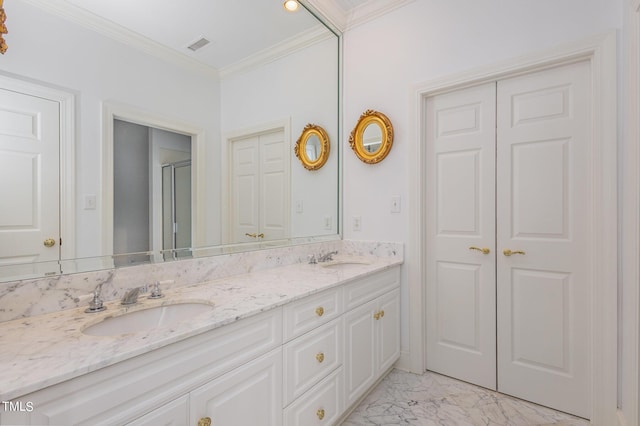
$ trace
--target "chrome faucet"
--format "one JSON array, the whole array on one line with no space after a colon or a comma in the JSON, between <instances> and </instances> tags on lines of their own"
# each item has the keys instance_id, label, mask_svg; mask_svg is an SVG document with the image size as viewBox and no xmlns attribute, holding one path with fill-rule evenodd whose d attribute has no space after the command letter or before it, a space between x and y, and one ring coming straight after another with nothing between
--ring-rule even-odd
<instances>
[{"instance_id":1,"label":"chrome faucet","mask_svg":"<svg viewBox=\"0 0 640 426\"><path fill-rule=\"evenodd\" d=\"M100 312L106 310L106 308L103 304L103 300L101 298L101 292L104 282L97 284L94 290L93 294L93 298L89 304L89 307L84 311L87 313L93 313Z\"/></svg>"},{"instance_id":2,"label":"chrome faucet","mask_svg":"<svg viewBox=\"0 0 640 426\"><path fill-rule=\"evenodd\" d=\"M325 262L332 261L333 259L333 255L338 254L338 251L334 251L327 253L318 257L318 262Z\"/></svg>"},{"instance_id":3,"label":"chrome faucet","mask_svg":"<svg viewBox=\"0 0 640 426\"><path fill-rule=\"evenodd\" d=\"M144 293L148 290L146 285L142 287L136 287L128 290L123 297L121 301L122 306L123 305L131 305L137 303L139 294Z\"/></svg>"}]
</instances>

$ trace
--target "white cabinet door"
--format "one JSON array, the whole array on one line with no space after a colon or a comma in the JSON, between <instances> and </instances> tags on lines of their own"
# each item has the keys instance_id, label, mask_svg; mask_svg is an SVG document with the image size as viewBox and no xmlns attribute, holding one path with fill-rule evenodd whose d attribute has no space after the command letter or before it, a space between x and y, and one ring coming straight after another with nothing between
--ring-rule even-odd
<instances>
[{"instance_id":1,"label":"white cabinet door","mask_svg":"<svg viewBox=\"0 0 640 426\"><path fill-rule=\"evenodd\" d=\"M378 301L374 300L346 313L344 317L345 336L345 396L346 400L345 407L350 407L376 380L375 350L376 334L375 321L373 317Z\"/></svg>"},{"instance_id":2,"label":"white cabinet door","mask_svg":"<svg viewBox=\"0 0 640 426\"><path fill-rule=\"evenodd\" d=\"M427 369L496 390L495 280L495 82L480 86L428 98L427 145L429 166L428 205L432 206L427 215Z\"/></svg>"},{"instance_id":3,"label":"white cabinet door","mask_svg":"<svg viewBox=\"0 0 640 426\"><path fill-rule=\"evenodd\" d=\"M127 423L127 426L183 426L189 423L189 411L188 396L185 395L157 409L130 423Z\"/></svg>"},{"instance_id":4,"label":"white cabinet door","mask_svg":"<svg viewBox=\"0 0 640 426\"><path fill-rule=\"evenodd\" d=\"M400 349L399 289L396 289L346 313L344 317L345 331L345 407L349 407L353 404L396 362L399 357Z\"/></svg>"},{"instance_id":5,"label":"white cabinet door","mask_svg":"<svg viewBox=\"0 0 640 426\"><path fill-rule=\"evenodd\" d=\"M396 289L380 298L379 302L379 306L378 335L379 344L377 349L378 353L377 359L378 361L378 373L382 374L390 368L398 359L400 355L400 290Z\"/></svg>"},{"instance_id":6,"label":"white cabinet door","mask_svg":"<svg viewBox=\"0 0 640 426\"><path fill-rule=\"evenodd\" d=\"M276 349L261 357L242 366L195 390L190 393L190 425L197 425L200 418L210 417L214 426L282 426L282 349Z\"/></svg>"}]
</instances>

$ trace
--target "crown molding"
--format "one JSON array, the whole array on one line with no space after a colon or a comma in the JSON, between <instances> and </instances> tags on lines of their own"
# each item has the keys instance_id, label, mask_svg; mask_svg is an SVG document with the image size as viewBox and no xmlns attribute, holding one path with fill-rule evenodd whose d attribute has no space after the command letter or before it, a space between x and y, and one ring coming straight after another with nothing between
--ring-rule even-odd
<instances>
[{"instance_id":1,"label":"crown molding","mask_svg":"<svg viewBox=\"0 0 640 426\"><path fill-rule=\"evenodd\" d=\"M327 21L341 32L345 31L373 20L398 8L404 6L416 0L370 0L346 12L335 0L301 0L301 2L320 15Z\"/></svg>"},{"instance_id":2,"label":"crown molding","mask_svg":"<svg viewBox=\"0 0 640 426\"><path fill-rule=\"evenodd\" d=\"M414 0L370 0L354 8L347 13L347 30L371 21L392 11L413 2Z\"/></svg>"},{"instance_id":3,"label":"crown molding","mask_svg":"<svg viewBox=\"0 0 640 426\"><path fill-rule=\"evenodd\" d=\"M313 12L319 14L326 21L340 32L344 32L347 27L347 13L337 4L335 0L301 0L302 3Z\"/></svg>"},{"instance_id":4,"label":"crown molding","mask_svg":"<svg viewBox=\"0 0 640 426\"><path fill-rule=\"evenodd\" d=\"M299 34L295 38L284 41L254 54L228 66L219 69L219 75L221 79L249 71L262 65L267 64L317 43L335 37L332 33L327 31L324 26L319 26Z\"/></svg>"},{"instance_id":5,"label":"crown molding","mask_svg":"<svg viewBox=\"0 0 640 426\"><path fill-rule=\"evenodd\" d=\"M213 67L154 41L137 33L87 11L75 5L62 0L21 0L26 3L103 35L114 40L166 61L189 68L194 71L211 75L218 76L218 70Z\"/></svg>"}]
</instances>

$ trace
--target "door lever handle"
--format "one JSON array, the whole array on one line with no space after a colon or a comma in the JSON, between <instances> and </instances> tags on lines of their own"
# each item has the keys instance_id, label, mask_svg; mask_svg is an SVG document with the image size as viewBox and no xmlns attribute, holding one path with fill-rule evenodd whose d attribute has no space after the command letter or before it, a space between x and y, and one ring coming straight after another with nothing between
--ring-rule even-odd
<instances>
[{"instance_id":1,"label":"door lever handle","mask_svg":"<svg viewBox=\"0 0 640 426\"><path fill-rule=\"evenodd\" d=\"M474 247L476 246L473 246L469 247L469 250L474 250L479 251L486 255L490 253L490 249L485 247L484 248Z\"/></svg>"},{"instance_id":2,"label":"door lever handle","mask_svg":"<svg viewBox=\"0 0 640 426\"><path fill-rule=\"evenodd\" d=\"M526 252L517 250L518 251L513 251L509 249L505 249L504 248L503 253L505 256L510 256L516 254L525 255L525 253Z\"/></svg>"}]
</instances>

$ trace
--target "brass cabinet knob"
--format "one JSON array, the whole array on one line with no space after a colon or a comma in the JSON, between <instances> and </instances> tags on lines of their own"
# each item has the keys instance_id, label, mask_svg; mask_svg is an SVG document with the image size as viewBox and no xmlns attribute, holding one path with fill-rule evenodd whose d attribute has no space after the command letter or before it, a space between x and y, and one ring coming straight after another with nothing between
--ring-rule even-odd
<instances>
[{"instance_id":1,"label":"brass cabinet knob","mask_svg":"<svg viewBox=\"0 0 640 426\"><path fill-rule=\"evenodd\" d=\"M381 312L375 312L373 316L373 317L375 320L379 320L381 316L380 313Z\"/></svg>"},{"instance_id":2,"label":"brass cabinet knob","mask_svg":"<svg viewBox=\"0 0 640 426\"><path fill-rule=\"evenodd\" d=\"M211 426L212 422L212 421L210 417L204 417L199 419L197 426Z\"/></svg>"},{"instance_id":3,"label":"brass cabinet knob","mask_svg":"<svg viewBox=\"0 0 640 426\"><path fill-rule=\"evenodd\" d=\"M47 248L53 247L56 243L56 241L52 238L47 238L49 239L45 239L43 243L45 247L49 247Z\"/></svg>"},{"instance_id":4,"label":"brass cabinet knob","mask_svg":"<svg viewBox=\"0 0 640 426\"><path fill-rule=\"evenodd\" d=\"M381 310L380 313L380 318L384 317L385 313L384 310Z\"/></svg>"},{"instance_id":5,"label":"brass cabinet knob","mask_svg":"<svg viewBox=\"0 0 640 426\"><path fill-rule=\"evenodd\" d=\"M509 249L505 249L504 248L503 253L505 256L510 256L516 254L525 255L525 252L523 251L513 251Z\"/></svg>"},{"instance_id":6,"label":"brass cabinet knob","mask_svg":"<svg viewBox=\"0 0 640 426\"><path fill-rule=\"evenodd\" d=\"M315 311L316 315L321 317L322 315L323 317L324 311L323 307L317 307Z\"/></svg>"},{"instance_id":7,"label":"brass cabinet knob","mask_svg":"<svg viewBox=\"0 0 640 426\"><path fill-rule=\"evenodd\" d=\"M316 355L316 360L320 363L322 363L324 360L324 354L321 352Z\"/></svg>"},{"instance_id":8,"label":"brass cabinet knob","mask_svg":"<svg viewBox=\"0 0 640 426\"><path fill-rule=\"evenodd\" d=\"M325 418L325 413L324 409L318 409L316 413L317 416L319 420L323 420L324 416Z\"/></svg>"},{"instance_id":9,"label":"brass cabinet knob","mask_svg":"<svg viewBox=\"0 0 640 426\"><path fill-rule=\"evenodd\" d=\"M259 238L264 238L265 234L264 236L264 233L261 233L256 236Z\"/></svg>"},{"instance_id":10,"label":"brass cabinet knob","mask_svg":"<svg viewBox=\"0 0 640 426\"><path fill-rule=\"evenodd\" d=\"M468 248L470 249L468 250L474 250L479 251L486 255L490 253L490 249L485 247L483 248L472 246Z\"/></svg>"}]
</instances>

